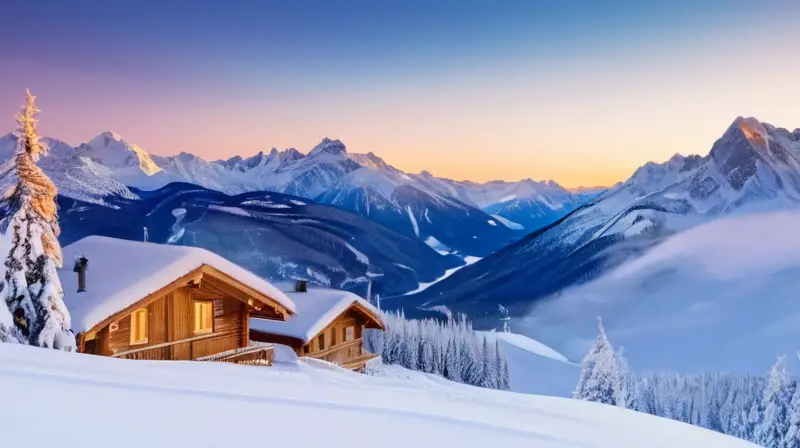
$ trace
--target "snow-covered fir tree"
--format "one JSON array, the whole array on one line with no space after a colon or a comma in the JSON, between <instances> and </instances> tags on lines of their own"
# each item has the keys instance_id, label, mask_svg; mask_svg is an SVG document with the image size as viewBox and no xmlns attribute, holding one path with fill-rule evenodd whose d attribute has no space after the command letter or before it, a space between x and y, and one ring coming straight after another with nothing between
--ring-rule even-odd
<instances>
[{"instance_id":1,"label":"snow-covered fir tree","mask_svg":"<svg viewBox=\"0 0 800 448\"><path fill-rule=\"evenodd\" d=\"M382 312L382 319L386 325L386 331L368 330L364 331L364 343L367 350L381 354L383 362L387 364L397 364L409 369L440 375L452 381L488 388L507 390L509 386L507 363L497 344L489 344L487 339L474 331L464 315L456 319L449 318L445 321L432 319L418 320L407 320L402 311L398 313Z\"/></svg>"},{"instance_id":2,"label":"snow-covered fir tree","mask_svg":"<svg viewBox=\"0 0 800 448\"><path fill-rule=\"evenodd\" d=\"M618 373L618 382L617 395L615 399L617 406L629 409L635 409L638 396L637 396L635 379L629 369L627 361L624 355L624 348L620 347L619 351L615 354Z\"/></svg>"},{"instance_id":3,"label":"snow-covered fir tree","mask_svg":"<svg viewBox=\"0 0 800 448\"><path fill-rule=\"evenodd\" d=\"M17 183L7 194L8 213L2 222L2 230L11 241L11 247L5 262L6 271L2 291L9 311L14 321L13 334L19 341L38 346L73 351L76 347L75 338L70 328L70 317L63 301L63 293L56 269L61 266L62 258L61 248L57 238L60 229L57 222L56 189L52 182L35 163L46 152L46 148L39 140L36 129L37 122L34 96L26 90L26 101L17 117L18 128L15 133L17 144L15 159Z\"/></svg>"},{"instance_id":4,"label":"snow-covered fir tree","mask_svg":"<svg viewBox=\"0 0 800 448\"><path fill-rule=\"evenodd\" d=\"M763 415L760 423L756 429L754 442L766 447L784 448L786 436L790 428L790 409L793 396L795 392L796 384L787 371L784 357L780 357L772 367L762 401Z\"/></svg>"},{"instance_id":5,"label":"snow-covered fir tree","mask_svg":"<svg viewBox=\"0 0 800 448\"><path fill-rule=\"evenodd\" d=\"M7 307L0 304L0 342L9 343L14 343L18 342L14 335L14 329L12 317Z\"/></svg>"},{"instance_id":6,"label":"snow-covered fir tree","mask_svg":"<svg viewBox=\"0 0 800 448\"><path fill-rule=\"evenodd\" d=\"M789 410L789 426L784 439L784 446L787 448L800 448L800 387L796 387L790 403Z\"/></svg>"},{"instance_id":7,"label":"snow-covered fir tree","mask_svg":"<svg viewBox=\"0 0 800 448\"><path fill-rule=\"evenodd\" d=\"M492 349L490 349L487 338L484 336L480 354L481 362L482 387L487 388L498 389L497 372L495 365L495 355Z\"/></svg>"},{"instance_id":8,"label":"snow-covered fir tree","mask_svg":"<svg viewBox=\"0 0 800 448\"><path fill-rule=\"evenodd\" d=\"M582 362L579 381L573 394L573 398L613 405L617 405L618 399L622 394L622 384L618 360L604 330L602 320L599 316L597 320L598 332L597 338Z\"/></svg>"}]
</instances>

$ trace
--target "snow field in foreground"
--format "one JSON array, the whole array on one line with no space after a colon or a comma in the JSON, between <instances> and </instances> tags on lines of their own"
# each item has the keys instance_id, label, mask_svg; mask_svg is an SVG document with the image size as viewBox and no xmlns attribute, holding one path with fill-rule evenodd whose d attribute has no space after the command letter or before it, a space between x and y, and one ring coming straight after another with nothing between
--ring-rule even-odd
<instances>
[{"instance_id":1,"label":"snow field in foreground","mask_svg":"<svg viewBox=\"0 0 800 448\"><path fill-rule=\"evenodd\" d=\"M282 447L352 446L353 440L370 441L382 447L491 446L516 447L719 447L754 446L745 442L688 425L607 406L567 399L492 391L448 382L440 378L395 367L379 367L379 376L360 375L317 362L277 363L273 368L211 363L126 361L0 343L0 392L8 406L0 407L0 425L6 445L15 446L30 441L33 429L37 446L86 447L194 446L199 447L252 445L256 441Z\"/></svg>"}]
</instances>

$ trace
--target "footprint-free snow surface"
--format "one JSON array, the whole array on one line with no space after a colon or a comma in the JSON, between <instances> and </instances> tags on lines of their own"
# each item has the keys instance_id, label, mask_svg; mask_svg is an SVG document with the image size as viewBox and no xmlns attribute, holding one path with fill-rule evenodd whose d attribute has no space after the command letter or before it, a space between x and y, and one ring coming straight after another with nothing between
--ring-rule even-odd
<instances>
[{"instance_id":1,"label":"footprint-free snow surface","mask_svg":"<svg viewBox=\"0 0 800 448\"><path fill-rule=\"evenodd\" d=\"M604 405L567 399L492 391L448 382L440 378L394 368L378 368L379 376L360 375L318 362L277 363L272 367L241 366L221 363L129 361L60 352L0 343L0 394L7 405L0 407L0 427L5 445L25 445L34 437L36 446L81 447L177 447L228 447L265 445L277 447L346 447L354 443L392 448L457 446L462 447L746 447L755 445L697 427ZM40 422L46 422L46 429L30 433Z\"/></svg>"},{"instance_id":2,"label":"footprint-free snow surface","mask_svg":"<svg viewBox=\"0 0 800 448\"><path fill-rule=\"evenodd\" d=\"M576 385L580 372L580 367L577 363L569 361L565 356L550 347L524 335L510 332L490 331L485 331L478 334L485 337L489 343L494 344L497 340L509 366L509 380L510 390L515 392L566 397L570 397Z\"/></svg>"}]
</instances>

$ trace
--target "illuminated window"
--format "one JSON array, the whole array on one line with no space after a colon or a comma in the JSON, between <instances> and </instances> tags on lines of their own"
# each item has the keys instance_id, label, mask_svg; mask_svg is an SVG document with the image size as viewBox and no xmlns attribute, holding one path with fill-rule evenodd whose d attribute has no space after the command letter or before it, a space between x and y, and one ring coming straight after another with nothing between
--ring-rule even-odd
<instances>
[{"instance_id":1,"label":"illuminated window","mask_svg":"<svg viewBox=\"0 0 800 448\"><path fill-rule=\"evenodd\" d=\"M207 301L205 302L194 302L194 334L198 334L211 333L213 330L213 319L214 315L213 302Z\"/></svg>"},{"instance_id":2,"label":"illuminated window","mask_svg":"<svg viewBox=\"0 0 800 448\"><path fill-rule=\"evenodd\" d=\"M148 313L146 308L140 308L132 313L131 316L130 344L142 344L148 342Z\"/></svg>"},{"instance_id":3,"label":"illuminated window","mask_svg":"<svg viewBox=\"0 0 800 448\"><path fill-rule=\"evenodd\" d=\"M355 328L351 326L350 326L346 328L345 327L344 340L346 341L350 341L354 339L355 337Z\"/></svg>"}]
</instances>

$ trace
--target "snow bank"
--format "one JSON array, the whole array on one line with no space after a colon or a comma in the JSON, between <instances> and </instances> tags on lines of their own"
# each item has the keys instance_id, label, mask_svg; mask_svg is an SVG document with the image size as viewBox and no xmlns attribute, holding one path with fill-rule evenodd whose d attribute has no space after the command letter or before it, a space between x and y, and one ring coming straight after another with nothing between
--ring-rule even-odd
<instances>
[{"instance_id":1,"label":"snow bank","mask_svg":"<svg viewBox=\"0 0 800 448\"><path fill-rule=\"evenodd\" d=\"M526 336L509 332L485 331L479 331L480 335L486 337L489 342L494 343L497 339L521 349L540 356L567 363L571 362L565 356L542 343L532 339Z\"/></svg>"},{"instance_id":2,"label":"snow bank","mask_svg":"<svg viewBox=\"0 0 800 448\"><path fill-rule=\"evenodd\" d=\"M249 446L261 437L274 447L342 447L351 445L354 430L361 440L376 441L383 448L434 447L446 443L453 446L554 447L748 447L754 445L696 427L664 419L589 402L491 391L452 383L422 374L394 369L381 378L321 368L305 363L276 363L274 367L240 366L222 363L130 361L52 351L0 343L0 393L12 406L0 406L0 428L8 445L23 444L30 436L13 428L29 428L31 414L48 423L47 430L36 433L36 446L81 447L107 447L111 439L117 448L141 447L144 440L149 447L191 446L196 447ZM93 416L91 428L84 425L87 414ZM190 422L214 422L193 426Z\"/></svg>"},{"instance_id":3,"label":"snow bank","mask_svg":"<svg viewBox=\"0 0 800 448\"><path fill-rule=\"evenodd\" d=\"M265 280L237 265L209 251L195 247L154 244L96 236L89 236L65 247L63 251L65 263L63 268L58 270L64 293L64 300L71 315L72 329L76 333L88 330L101 321L133 304L203 265L208 265L252 288L270 297L291 311L295 311L294 303L280 290ZM73 260L85 256L89 261L86 276L86 292L77 293L77 274L72 271Z\"/></svg>"},{"instance_id":4,"label":"snow bank","mask_svg":"<svg viewBox=\"0 0 800 448\"><path fill-rule=\"evenodd\" d=\"M570 397L578 381L580 369L578 365L569 361L565 356L551 348L539 342L521 334L492 331L479 333L492 343L497 340L508 364L509 370L509 384L511 392L546 395L564 397Z\"/></svg>"}]
</instances>

